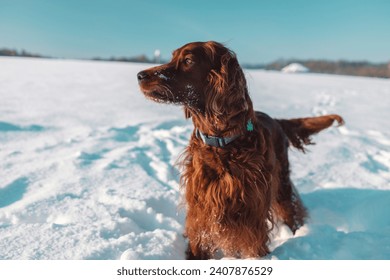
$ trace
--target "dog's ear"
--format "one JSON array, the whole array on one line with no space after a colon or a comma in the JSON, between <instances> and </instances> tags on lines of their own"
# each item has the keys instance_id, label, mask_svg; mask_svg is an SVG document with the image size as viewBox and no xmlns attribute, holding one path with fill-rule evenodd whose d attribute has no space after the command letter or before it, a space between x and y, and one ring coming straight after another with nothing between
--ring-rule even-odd
<instances>
[{"instance_id":1,"label":"dog's ear","mask_svg":"<svg viewBox=\"0 0 390 280\"><path fill-rule=\"evenodd\" d=\"M234 53L228 50L220 57L219 68L211 70L208 76L208 86L206 112L211 116L217 117L223 115L227 116L248 109L248 102L247 104L248 96L245 77L236 57Z\"/></svg>"},{"instance_id":2,"label":"dog's ear","mask_svg":"<svg viewBox=\"0 0 390 280\"><path fill-rule=\"evenodd\" d=\"M185 106L184 109L185 118L187 119L191 118L192 115L189 109Z\"/></svg>"}]
</instances>

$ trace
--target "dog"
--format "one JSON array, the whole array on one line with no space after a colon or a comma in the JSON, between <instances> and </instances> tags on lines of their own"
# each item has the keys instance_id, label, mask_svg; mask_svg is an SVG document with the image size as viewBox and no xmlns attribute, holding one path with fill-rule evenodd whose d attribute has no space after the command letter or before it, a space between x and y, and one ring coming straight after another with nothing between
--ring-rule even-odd
<instances>
[{"instance_id":1,"label":"dog","mask_svg":"<svg viewBox=\"0 0 390 280\"><path fill-rule=\"evenodd\" d=\"M269 253L270 232L277 221L282 221L294 232L304 224L308 214L290 178L288 151L289 145L305 152L305 145L312 144L311 136L330 126L336 121L341 126L345 121L337 114L314 117L291 119L274 119L261 112L254 111L248 91L245 77L234 52L215 41L189 43L174 51L172 59L169 63L139 72L137 78L141 90L147 98L160 103L171 103L183 106L186 119L191 117L194 127L192 135L182 157L182 164L181 184L185 190L185 196L187 211L184 236L188 238L187 259L208 259L216 257L217 252L222 252L225 257L246 258L256 258L264 256Z\"/></svg>"}]
</instances>

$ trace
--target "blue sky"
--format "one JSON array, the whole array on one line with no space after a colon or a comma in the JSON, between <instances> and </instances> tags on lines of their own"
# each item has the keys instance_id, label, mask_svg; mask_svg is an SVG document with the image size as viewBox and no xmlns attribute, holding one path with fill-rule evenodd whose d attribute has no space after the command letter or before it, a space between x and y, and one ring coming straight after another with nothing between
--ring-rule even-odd
<instances>
[{"instance_id":1,"label":"blue sky","mask_svg":"<svg viewBox=\"0 0 390 280\"><path fill-rule=\"evenodd\" d=\"M71 58L80 58L120 56L134 56L142 54L152 57L155 49L160 49L163 59L169 59L173 50L188 42L213 40L223 42L238 54L239 61L247 63L266 63L280 58L369 60L375 62L390 62L390 0L326 0L322 1L308 0L234 0L195 0L191 1L165 0L160 1L138 0L0 0L0 48L4 47L22 49L47 55Z\"/></svg>"}]
</instances>

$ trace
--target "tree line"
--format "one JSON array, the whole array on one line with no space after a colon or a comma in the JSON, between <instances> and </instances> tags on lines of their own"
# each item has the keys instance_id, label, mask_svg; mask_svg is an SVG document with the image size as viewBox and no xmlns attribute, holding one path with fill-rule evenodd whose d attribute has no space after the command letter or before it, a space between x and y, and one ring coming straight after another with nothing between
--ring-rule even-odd
<instances>
[{"instance_id":1,"label":"tree line","mask_svg":"<svg viewBox=\"0 0 390 280\"><path fill-rule=\"evenodd\" d=\"M299 63L308 68L310 72L342 75L365 76L369 77L390 78L390 63L372 63L365 61L356 62L343 60L336 61L324 60L312 60L314 59L307 60L291 59L289 60L278 60L268 64L243 64L243 67L249 69L262 69L279 71L286 66L292 63ZM133 57L113 57L107 58L95 57L90 60L105 61L133 62L146 63L155 63L155 59L149 59L145 54ZM4 48L0 50L0 56L12 56L46 58L52 58L54 57L45 56L28 52L24 50L19 51L17 50Z\"/></svg>"},{"instance_id":2,"label":"tree line","mask_svg":"<svg viewBox=\"0 0 390 280\"><path fill-rule=\"evenodd\" d=\"M292 59L290 60L278 60L274 62L268 64L262 65L245 65L246 68L253 69L259 69L272 70L279 71L286 66L292 63L297 63L301 64L307 68L313 73L321 73L342 75L363 76L369 77L390 78L390 63L372 63L365 61L358 61L358 62L342 60L337 61L323 60L306 60Z\"/></svg>"}]
</instances>

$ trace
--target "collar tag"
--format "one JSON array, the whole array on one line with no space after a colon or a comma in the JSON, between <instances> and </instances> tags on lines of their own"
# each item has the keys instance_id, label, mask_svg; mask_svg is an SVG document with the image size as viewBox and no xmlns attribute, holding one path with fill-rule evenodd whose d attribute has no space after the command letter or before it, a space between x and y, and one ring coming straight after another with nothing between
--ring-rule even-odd
<instances>
[{"instance_id":1,"label":"collar tag","mask_svg":"<svg viewBox=\"0 0 390 280\"><path fill-rule=\"evenodd\" d=\"M247 123L247 127L246 125L247 131L251 131L249 132L253 131L253 124L250 118Z\"/></svg>"}]
</instances>

